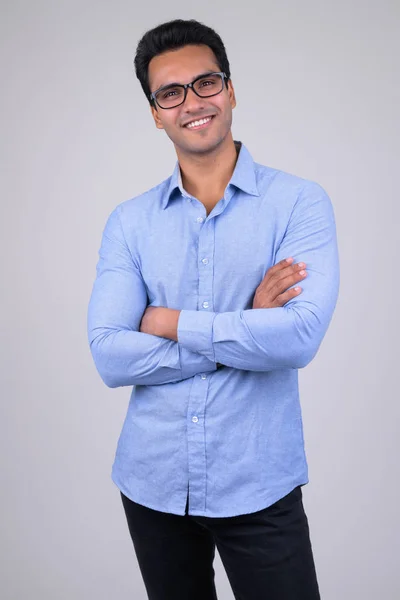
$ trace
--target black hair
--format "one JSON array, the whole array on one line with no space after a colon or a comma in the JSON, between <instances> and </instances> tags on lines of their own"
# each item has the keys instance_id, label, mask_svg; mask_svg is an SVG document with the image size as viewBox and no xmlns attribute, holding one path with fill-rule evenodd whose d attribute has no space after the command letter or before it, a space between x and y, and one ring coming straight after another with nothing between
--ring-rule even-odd
<instances>
[{"instance_id":1,"label":"black hair","mask_svg":"<svg viewBox=\"0 0 400 600\"><path fill-rule=\"evenodd\" d=\"M213 52L220 70L226 74L226 85L230 75L230 68L224 44L218 33L213 29L198 21L193 19L189 20L176 19L161 24L152 29L147 31L140 40L137 46L134 61L136 75L151 106L154 102L149 98L151 91L149 86L148 73L148 66L152 58L166 51L177 49L187 45L196 45L203 44L208 46Z\"/></svg>"}]
</instances>

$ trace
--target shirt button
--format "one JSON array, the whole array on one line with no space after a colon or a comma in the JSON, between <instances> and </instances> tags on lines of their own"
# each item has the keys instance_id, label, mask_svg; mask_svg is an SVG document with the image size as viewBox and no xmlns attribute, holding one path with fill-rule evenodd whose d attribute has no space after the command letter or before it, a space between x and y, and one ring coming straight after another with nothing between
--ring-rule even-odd
<instances>
[{"instance_id":1,"label":"shirt button","mask_svg":"<svg viewBox=\"0 0 400 600\"><path fill-rule=\"evenodd\" d=\"M202 261L203 264L208 264L209 261L208 258L203 258Z\"/></svg>"},{"instance_id":2,"label":"shirt button","mask_svg":"<svg viewBox=\"0 0 400 600\"><path fill-rule=\"evenodd\" d=\"M204 220L204 218L202 217L198 217L197 220L198 223L202 223Z\"/></svg>"},{"instance_id":3,"label":"shirt button","mask_svg":"<svg viewBox=\"0 0 400 600\"><path fill-rule=\"evenodd\" d=\"M198 418L197 416L193 416L192 418L192 422L194 422L194 423L198 422Z\"/></svg>"},{"instance_id":4,"label":"shirt button","mask_svg":"<svg viewBox=\"0 0 400 600\"><path fill-rule=\"evenodd\" d=\"M204 374L201 374L201 379L205 380L207 378L206 374L202 373Z\"/></svg>"},{"instance_id":5,"label":"shirt button","mask_svg":"<svg viewBox=\"0 0 400 600\"><path fill-rule=\"evenodd\" d=\"M205 301L205 303L204 301L202 305L203 307L204 308L208 308L209 306L209 302Z\"/></svg>"}]
</instances>

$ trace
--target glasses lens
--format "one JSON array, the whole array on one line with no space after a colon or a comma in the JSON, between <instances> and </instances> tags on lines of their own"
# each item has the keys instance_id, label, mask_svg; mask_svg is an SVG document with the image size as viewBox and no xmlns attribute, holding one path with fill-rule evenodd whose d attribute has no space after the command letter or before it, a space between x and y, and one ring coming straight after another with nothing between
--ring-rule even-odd
<instances>
[{"instance_id":1,"label":"glasses lens","mask_svg":"<svg viewBox=\"0 0 400 600\"><path fill-rule=\"evenodd\" d=\"M194 86L195 90L200 96L205 97L214 95L222 91L223 84L223 80L221 76L216 74L212 74L201 78L195 82Z\"/></svg>"},{"instance_id":2,"label":"glasses lens","mask_svg":"<svg viewBox=\"0 0 400 600\"><path fill-rule=\"evenodd\" d=\"M184 94L184 88L180 86L170 86L161 90L156 94L156 98L157 102L161 107L166 108L171 108L183 102Z\"/></svg>"}]
</instances>

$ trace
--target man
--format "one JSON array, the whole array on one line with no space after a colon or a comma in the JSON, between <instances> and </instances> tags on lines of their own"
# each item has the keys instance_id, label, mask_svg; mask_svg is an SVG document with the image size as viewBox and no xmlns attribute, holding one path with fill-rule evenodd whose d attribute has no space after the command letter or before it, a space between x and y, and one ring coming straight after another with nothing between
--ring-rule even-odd
<instances>
[{"instance_id":1,"label":"man","mask_svg":"<svg viewBox=\"0 0 400 600\"><path fill-rule=\"evenodd\" d=\"M254 162L245 145L231 136L232 111L237 102L224 45L215 30L195 21L174 20L147 31L137 46L135 69L149 104L156 127L164 130L173 143L178 158L173 175L154 188L120 204L111 212L104 230L88 315L88 334L95 365L108 387L134 386L112 468L112 478L119 490L146 591L151 600L210 600L216 598L213 563L216 546L236 598L244 600L312 600L320 598L301 487L308 482L298 390L298 371L313 359L328 328L338 297L339 267L334 214L330 198L319 184Z\"/></svg>"}]
</instances>

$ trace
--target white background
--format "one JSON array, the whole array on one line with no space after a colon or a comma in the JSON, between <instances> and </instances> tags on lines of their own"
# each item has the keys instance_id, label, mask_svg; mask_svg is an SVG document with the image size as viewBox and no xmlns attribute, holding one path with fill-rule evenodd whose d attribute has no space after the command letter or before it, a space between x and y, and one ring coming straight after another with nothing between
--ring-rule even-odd
<instances>
[{"instance_id":1,"label":"white background","mask_svg":"<svg viewBox=\"0 0 400 600\"><path fill-rule=\"evenodd\" d=\"M152 122L149 106L132 67L137 43L146 30L173 18L195 18L216 29L226 45L237 99L232 130L235 138L243 141L256 161L319 182L330 195L336 215L341 266L341 290L335 314L317 357L299 375L310 483L302 489L323 600L394 600L399 597L399 395L398 387L399 291L397 263L399 242L399 105L400 7L396 1L213 2L205 0L193 9L184 1L155 2L44 0L1 2L1 210L0 231L2 279L1 308L1 562L2 597L6 600L146 599L118 490L110 479L112 461L131 388L109 389L103 384L94 367L86 337L86 311L94 278L97 253L106 217L117 204L152 187L172 173L176 158L171 141ZM234 598L218 555L215 562L217 589L221 600Z\"/></svg>"}]
</instances>

